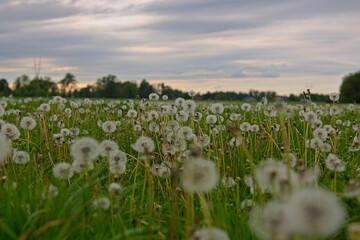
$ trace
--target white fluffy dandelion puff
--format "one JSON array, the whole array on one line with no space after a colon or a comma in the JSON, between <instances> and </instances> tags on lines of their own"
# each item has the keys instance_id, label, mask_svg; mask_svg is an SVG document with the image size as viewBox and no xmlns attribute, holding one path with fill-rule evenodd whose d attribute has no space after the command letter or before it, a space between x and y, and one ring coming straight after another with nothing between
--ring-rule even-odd
<instances>
[{"instance_id":1,"label":"white fluffy dandelion puff","mask_svg":"<svg viewBox=\"0 0 360 240\"><path fill-rule=\"evenodd\" d=\"M220 103L216 103L212 105L211 105L210 109L213 114L222 114L224 111L224 106Z\"/></svg>"},{"instance_id":2,"label":"white fluffy dandelion puff","mask_svg":"<svg viewBox=\"0 0 360 240\"><path fill-rule=\"evenodd\" d=\"M43 190L42 195L41 194L42 199L52 199L56 197L59 193L58 188L55 186L51 184L48 187Z\"/></svg>"},{"instance_id":3,"label":"white fluffy dandelion puff","mask_svg":"<svg viewBox=\"0 0 360 240\"><path fill-rule=\"evenodd\" d=\"M118 151L111 155L109 159L110 168L110 172L113 174L119 175L123 174L126 170L127 157L125 153L119 150Z\"/></svg>"},{"instance_id":4,"label":"white fluffy dandelion puff","mask_svg":"<svg viewBox=\"0 0 360 240\"><path fill-rule=\"evenodd\" d=\"M340 97L339 93L333 92L334 93L330 93L329 98L331 101L336 102L338 101Z\"/></svg>"},{"instance_id":5,"label":"white fluffy dandelion puff","mask_svg":"<svg viewBox=\"0 0 360 240\"><path fill-rule=\"evenodd\" d=\"M14 151L13 155L13 159L14 163L19 164L27 164L25 163L29 162L30 158L28 153L24 151Z\"/></svg>"},{"instance_id":6,"label":"white fluffy dandelion puff","mask_svg":"<svg viewBox=\"0 0 360 240\"><path fill-rule=\"evenodd\" d=\"M70 164L66 162L63 162L55 164L52 171L55 178L60 179L70 179L73 175L73 170Z\"/></svg>"},{"instance_id":7,"label":"white fluffy dandelion puff","mask_svg":"<svg viewBox=\"0 0 360 240\"><path fill-rule=\"evenodd\" d=\"M71 148L70 153L74 160L77 161L82 161L84 162L93 161L97 158L98 154L98 143L95 139L88 137L84 137L76 140L71 146Z\"/></svg>"},{"instance_id":8,"label":"white fluffy dandelion puff","mask_svg":"<svg viewBox=\"0 0 360 240\"><path fill-rule=\"evenodd\" d=\"M215 163L209 160L206 160L202 158L191 160L186 163L183 170L182 177L182 186L185 192L193 193L197 192L199 193L204 192L208 192L215 188L217 184L219 179L219 175Z\"/></svg>"},{"instance_id":9,"label":"white fluffy dandelion puff","mask_svg":"<svg viewBox=\"0 0 360 240\"><path fill-rule=\"evenodd\" d=\"M191 239L192 240L228 240L230 239L228 235L228 233L221 229L216 227L209 227L205 228L202 228L198 229L192 234Z\"/></svg>"},{"instance_id":10,"label":"white fluffy dandelion puff","mask_svg":"<svg viewBox=\"0 0 360 240\"><path fill-rule=\"evenodd\" d=\"M210 138L207 134L203 134L199 136L198 136L195 141L195 144L199 147L205 147L209 145L210 143Z\"/></svg>"},{"instance_id":11,"label":"white fluffy dandelion puff","mask_svg":"<svg viewBox=\"0 0 360 240\"><path fill-rule=\"evenodd\" d=\"M109 209L110 205L110 200L106 197L102 197L95 199L93 202L92 207L97 210L105 210Z\"/></svg>"},{"instance_id":12,"label":"white fluffy dandelion puff","mask_svg":"<svg viewBox=\"0 0 360 240\"><path fill-rule=\"evenodd\" d=\"M315 129L313 133L314 137L323 140L321 141L326 141L326 140L328 136L328 132L324 129L320 128L316 128L318 129Z\"/></svg>"},{"instance_id":13,"label":"white fluffy dandelion puff","mask_svg":"<svg viewBox=\"0 0 360 240\"><path fill-rule=\"evenodd\" d=\"M0 155L0 165L3 165L5 162L10 151L9 143L8 142L4 136L0 133L0 150L1 148Z\"/></svg>"},{"instance_id":14,"label":"white fluffy dandelion puff","mask_svg":"<svg viewBox=\"0 0 360 240\"><path fill-rule=\"evenodd\" d=\"M102 123L102 130L106 133L112 133L116 131L116 123L115 125L114 121L106 121Z\"/></svg>"},{"instance_id":15,"label":"white fluffy dandelion puff","mask_svg":"<svg viewBox=\"0 0 360 240\"><path fill-rule=\"evenodd\" d=\"M99 153L101 156L108 157L112 154L118 151L119 149L119 148L116 142L109 140L104 140L99 146Z\"/></svg>"},{"instance_id":16,"label":"white fluffy dandelion puff","mask_svg":"<svg viewBox=\"0 0 360 240\"><path fill-rule=\"evenodd\" d=\"M121 184L114 182L110 184L108 188L109 193L113 194L114 195L118 195L122 192L123 188L121 185Z\"/></svg>"},{"instance_id":17,"label":"white fluffy dandelion puff","mask_svg":"<svg viewBox=\"0 0 360 240\"><path fill-rule=\"evenodd\" d=\"M217 117L214 115L210 114L206 116L206 123L211 124L209 125L214 125L217 121Z\"/></svg>"},{"instance_id":18,"label":"white fluffy dandelion puff","mask_svg":"<svg viewBox=\"0 0 360 240\"><path fill-rule=\"evenodd\" d=\"M250 214L249 223L250 227L255 234L261 239L271 240L280 239L287 239L287 237L290 233L292 229L289 221L290 217L289 208L284 204L279 203L274 201L272 201L263 206L253 208Z\"/></svg>"},{"instance_id":19,"label":"white fluffy dandelion puff","mask_svg":"<svg viewBox=\"0 0 360 240\"><path fill-rule=\"evenodd\" d=\"M132 119L136 118L138 114L137 111L136 111L132 109L130 109L127 113L127 115L125 115L129 118L133 118Z\"/></svg>"},{"instance_id":20,"label":"white fluffy dandelion puff","mask_svg":"<svg viewBox=\"0 0 360 240\"><path fill-rule=\"evenodd\" d=\"M74 172L79 173L86 171L90 171L94 169L94 163L91 161L87 161L87 162L80 160L75 160L72 164L72 166L71 167Z\"/></svg>"},{"instance_id":21,"label":"white fluffy dandelion puff","mask_svg":"<svg viewBox=\"0 0 360 240\"><path fill-rule=\"evenodd\" d=\"M20 124L21 128L22 128L26 130L32 130L34 129L36 125L36 120L31 117L23 117L21 120Z\"/></svg>"},{"instance_id":22,"label":"white fluffy dandelion puff","mask_svg":"<svg viewBox=\"0 0 360 240\"><path fill-rule=\"evenodd\" d=\"M225 188L231 188L235 186L236 184L235 180L232 177L228 176L224 176L222 179L222 183Z\"/></svg>"},{"instance_id":23,"label":"white fluffy dandelion puff","mask_svg":"<svg viewBox=\"0 0 360 240\"><path fill-rule=\"evenodd\" d=\"M45 103L42 103L38 108L37 110L41 112L46 112L50 111L51 108L49 104Z\"/></svg>"},{"instance_id":24,"label":"white fluffy dandelion puff","mask_svg":"<svg viewBox=\"0 0 360 240\"><path fill-rule=\"evenodd\" d=\"M13 124L9 123L6 123L2 126L1 131L1 132L7 139L14 140L18 139L20 136L20 132L17 127Z\"/></svg>"},{"instance_id":25,"label":"white fluffy dandelion puff","mask_svg":"<svg viewBox=\"0 0 360 240\"><path fill-rule=\"evenodd\" d=\"M311 237L325 237L330 235L336 231L340 227L344 220L345 214L344 208L339 202L337 198L334 194L321 189L302 189L294 192L291 196L288 201L289 208L291 209L292 218L291 218L293 230L296 233Z\"/></svg>"},{"instance_id":26,"label":"white fluffy dandelion puff","mask_svg":"<svg viewBox=\"0 0 360 240\"><path fill-rule=\"evenodd\" d=\"M142 136L138 138L134 144L132 144L132 148L136 151L142 154L148 154L154 151L155 150L155 146L154 142L151 138Z\"/></svg>"},{"instance_id":27,"label":"white fluffy dandelion puff","mask_svg":"<svg viewBox=\"0 0 360 240\"><path fill-rule=\"evenodd\" d=\"M0 117L2 117L5 113L5 109L0 105Z\"/></svg>"},{"instance_id":28,"label":"white fluffy dandelion puff","mask_svg":"<svg viewBox=\"0 0 360 240\"><path fill-rule=\"evenodd\" d=\"M328 154L330 155L326 158L325 163L326 167L331 171L337 172L341 172L345 171L345 166L343 162L335 155L333 154Z\"/></svg>"}]
</instances>

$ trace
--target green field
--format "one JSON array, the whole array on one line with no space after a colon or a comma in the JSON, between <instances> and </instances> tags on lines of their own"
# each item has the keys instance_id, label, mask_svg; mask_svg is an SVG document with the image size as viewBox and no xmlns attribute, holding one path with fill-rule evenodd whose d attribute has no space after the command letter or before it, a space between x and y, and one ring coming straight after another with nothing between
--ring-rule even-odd
<instances>
[{"instance_id":1,"label":"green field","mask_svg":"<svg viewBox=\"0 0 360 240\"><path fill-rule=\"evenodd\" d=\"M156 94L151 94L149 99L140 101L126 100L79 100L56 97L52 99L4 99L0 101L0 207L0 239L221 239L360 239L360 110L358 105L299 103L288 104L283 102L268 103L264 101L250 104L238 102L211 103L180 99L161 101Z\"/></svg>"}]
</instances>

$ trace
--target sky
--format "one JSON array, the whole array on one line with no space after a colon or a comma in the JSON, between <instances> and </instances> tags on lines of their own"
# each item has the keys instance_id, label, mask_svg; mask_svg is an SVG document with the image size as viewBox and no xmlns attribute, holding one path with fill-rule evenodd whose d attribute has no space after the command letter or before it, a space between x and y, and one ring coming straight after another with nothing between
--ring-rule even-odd
<instances>
[{"instance_id":1,"label":"sky","mask_svg":"<svg viewBox=\"0 0 360 240\"><path fill-rule=\"evenodd\" d=\"M75 74L80 86L94 82L103 75L114 74L122 81L140 81L144 78L153 83L163 82L172 87L186 91L193 90L197 92L216 91L237 91L246 92L252 89L263 91L275 91L280 94L299 93L308 88L313 92L322 93L338 92L343 75L360 70L360 0L178 0L0 0L0 78L5 78L12 83L17 76L24 74L34 76L34 58L41 59L41 76L51 76L54 81L58 81L68 72Z\"/></svg>"}]
</instances>

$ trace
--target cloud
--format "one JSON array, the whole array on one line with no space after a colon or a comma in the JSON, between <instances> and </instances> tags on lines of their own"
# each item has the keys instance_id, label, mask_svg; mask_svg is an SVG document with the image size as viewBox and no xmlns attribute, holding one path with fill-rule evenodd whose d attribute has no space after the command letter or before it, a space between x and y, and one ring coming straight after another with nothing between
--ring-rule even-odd
<instances>
[{"instance_id":1,"label":"cloud","mask_svg":"<svg viewBox=\"0 0 360 240\"><path fill-rule=\"evenodd\" d=\"M232 78L242 78L246 76L246 74L241 71L237 71L233 73L229 76Z\"/></svg>"}]
</instances>

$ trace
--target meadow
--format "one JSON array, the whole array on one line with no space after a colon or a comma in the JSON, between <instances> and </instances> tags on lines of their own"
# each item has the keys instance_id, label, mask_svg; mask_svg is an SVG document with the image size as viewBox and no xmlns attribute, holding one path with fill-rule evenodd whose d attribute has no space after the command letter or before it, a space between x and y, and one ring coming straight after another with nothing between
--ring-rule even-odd
<instances>
[{"instance_id":1,"label":"meadow","mask_svg":"<svg viewBox=\"0 0 360 240\"><path fill-rule=\"evenodd\" d=\"M290 239L360 239L360 109L358 105L337 103L340 96L335 93L329 94L332 104L316 104L309 100L297 103L269 102L265 98L256 103L194 101L190 91L188 99L169 100L155 93L150 94L148 99L137 100L67 99L58 96L51 99L34 98L18 99L9 98L0 100L0 239L190 239L194 240L259 239L281 240Z\"/></svg>"}]
</instances>

